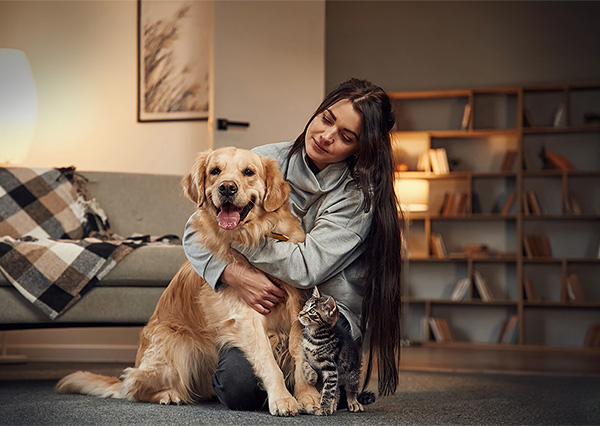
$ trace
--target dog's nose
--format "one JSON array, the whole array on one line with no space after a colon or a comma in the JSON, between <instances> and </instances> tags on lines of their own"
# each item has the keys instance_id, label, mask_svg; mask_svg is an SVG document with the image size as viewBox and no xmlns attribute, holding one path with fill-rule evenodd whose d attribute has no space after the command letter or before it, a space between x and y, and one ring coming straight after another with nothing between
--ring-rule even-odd
<instances>
[{"instance_id":1,"label":"dog's nose","mask_svg":"<svg viewBox=\"0 0 600 426\"><path fill-rule=\"evenodd\" d=\"M218 189L220 194L224 196L231 196L238 192L238 188L235 182L231 181L224 181L219 185Z\"/></svg>"}]
</instances>

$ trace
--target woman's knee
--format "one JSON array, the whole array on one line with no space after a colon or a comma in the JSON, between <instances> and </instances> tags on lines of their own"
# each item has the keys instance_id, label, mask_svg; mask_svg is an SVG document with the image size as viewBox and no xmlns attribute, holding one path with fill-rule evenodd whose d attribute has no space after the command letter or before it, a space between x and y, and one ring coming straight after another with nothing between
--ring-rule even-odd
<instances>
[{"instance_id":1,"label":"woman's knee","mask_svg":"<svg viewBox=\"0 0 600 426\"><path fill-rule=\"evenodd\" d=\"M220 354L218 366L212 378L212 384L215 392L221 403L233 410L256 411L265 409L267 400L267 394L262 387L260 382L254 374L252 366L240 349L232 347L223 349Z\"/></svg>"}]
</instances>

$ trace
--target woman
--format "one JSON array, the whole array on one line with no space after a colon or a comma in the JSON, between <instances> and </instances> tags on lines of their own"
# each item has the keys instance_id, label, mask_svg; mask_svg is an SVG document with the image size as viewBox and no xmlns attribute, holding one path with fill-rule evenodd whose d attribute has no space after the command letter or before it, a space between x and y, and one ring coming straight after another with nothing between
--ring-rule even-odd
<instances>
[{"instance_id":1,"label":"woman","mask_svg":"<svg viewBox=\"0 0 600 426\"><path fill-rule=\"evenodd\" d=\"M235 263L227 264L216 259L195 241L195 231L188 222L184 238L184 249L195 270L217 291L224 284L237 290L245 302L261 314L267 314L284 296L284 292L268 278L268 274L298 288L308 289L318 285L321 293L332 295L355 339L362 339L363 333L368 343L367 384L371 374L372 360L376 355L380 396L396 391L400 350L400 304L401 226L393 184L393 167L389 132L396 123L388 97L382 89L365 80L352 79L340 85L326 97L309 121L304 131L295 141L262 146L253 150L256 154L276 159L285 178L291 186L290 202L293 213L299 218L306 235L305 243L295 244L269 239L256 248L237 247L259 271ZM213 387L220 400L232 409L260 409L266 398L241 351L233 348L221 353L217 371L213 377Z\"/></svg>"}]
</instances>

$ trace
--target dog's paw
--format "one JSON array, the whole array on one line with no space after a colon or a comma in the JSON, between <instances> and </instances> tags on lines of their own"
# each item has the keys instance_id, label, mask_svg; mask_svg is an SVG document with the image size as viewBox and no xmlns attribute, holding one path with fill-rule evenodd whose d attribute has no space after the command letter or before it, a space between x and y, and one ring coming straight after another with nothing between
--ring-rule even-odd
<instances>
[{"instance_id":1,"label":"dog's paw","mask_svg":"<svg viewBox=\"0 0 600 426\"><path fill-rule=\"evenodd\" d=\"M300 412L308 414L316 414L320 407L320 393L314 388L309 388L301 393L296 395L296 398L300 406Z\"/></svg>"},{"instance_id":2,"label":"dog's paw","mask_svg":"<svg viewBox=\"0 0 600 426\"><path fill-rule=\"evenodd\" d=\"M273 401L269 400L269 409L271 414L275 416L280 416L285 417L294 416L299 413L299 408L298 401L294 398L290 396L285 396L287 397L280 398Z\"/></svg>"},{"instance_id":3,"label":"dog's paw","mask_svg":"<svg viewBox=\"0 0 600 426\"><path fill-rule=\"evenodd\" d=\"M157 393L156 398L161 405L171 405L169 404L181 405L182 401L178 394L175 391L171 390L166 390L161 392Z\"/></svg>"}]
</instances>

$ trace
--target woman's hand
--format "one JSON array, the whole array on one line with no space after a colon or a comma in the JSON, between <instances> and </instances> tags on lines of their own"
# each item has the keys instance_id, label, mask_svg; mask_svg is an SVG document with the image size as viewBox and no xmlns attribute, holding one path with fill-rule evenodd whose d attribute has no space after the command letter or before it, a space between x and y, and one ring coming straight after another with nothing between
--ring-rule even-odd
<instances>
[{"instance_id":1,"label":"woman's hand","mask_svg":"<svg viewBox=\"0 0 600 426\"><path fill-rule=\"evenodd\" d=\"M284 290L272 281L261 271L247 264L234 262L227 265L221 276L221 281L235 289L243 300L252 308L261 314L265 315L271 312L271 309L280 302L284 300L286 294Z\"/></svg>"}]
</instances>

